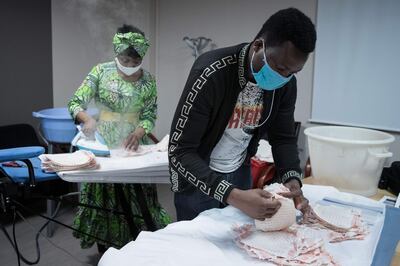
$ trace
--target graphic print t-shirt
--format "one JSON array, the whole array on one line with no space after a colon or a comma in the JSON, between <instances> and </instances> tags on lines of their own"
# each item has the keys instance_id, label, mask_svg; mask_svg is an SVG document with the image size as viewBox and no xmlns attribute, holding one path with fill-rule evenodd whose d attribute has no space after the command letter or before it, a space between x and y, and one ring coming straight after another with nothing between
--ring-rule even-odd
<instances>
[{"instance_id":1,"label":"graphic print t-shirt","mask_svg":"<svg viewBox=\"0 0 400 266\"><path fill-rule=\"evenodd\" d=\"M259 88L255 83L248 82L245 87L238 96L237 102L232 115L225 130L223 135L211 153L209 167L215 171L223 173L231 173L238 169L242 164L246 157L246 151L251 139L253 135L252 133L253 129L259 122L263 108L263 90Z\"/></svg>"}]
</instances>

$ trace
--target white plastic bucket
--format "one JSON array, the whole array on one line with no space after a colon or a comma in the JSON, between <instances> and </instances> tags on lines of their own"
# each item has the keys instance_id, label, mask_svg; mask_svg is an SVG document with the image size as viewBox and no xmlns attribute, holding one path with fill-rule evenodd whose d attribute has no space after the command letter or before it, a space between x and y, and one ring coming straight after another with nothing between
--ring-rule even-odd
<instances>
[{"instance_id":1,"label":"white plastic bucket","mask_svg":"<svg viewBox=\"0 0 400 266\"><path fill-rule=\"evenodd\" d=\"M313 176L319 184L333 186L343 191L359 194L365 196L371 196L376 194L378 182L386 159L393 156L388 147L395 140L392 135L382 132L374 130L353 127L331 126L308 127L304 132L308 139L308 145Z\"/></svg>"}]
</instances>

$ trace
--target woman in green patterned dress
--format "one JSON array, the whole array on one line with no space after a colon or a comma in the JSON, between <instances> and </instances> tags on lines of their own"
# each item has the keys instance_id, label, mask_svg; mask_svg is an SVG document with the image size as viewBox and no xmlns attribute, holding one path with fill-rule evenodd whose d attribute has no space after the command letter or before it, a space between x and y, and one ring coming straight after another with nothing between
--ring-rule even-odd
<instances>
[{"instance_id":1,"label":"woman in green patterned dress","mask_svg":"<svg viewBox=\"0 0 400 266\"><path fill-rule=\"evenodd\" d=\"M149 42L141 31L134 27L126 25L119 28L113 39L114 49L116 56L114 61L98 64L93 68L68 104L69 111L76 122L83 123L83 130L86 135L90 136L97 130L110 148L124 147L128 150L136 150L140 144L146 144L150 142L146 135L152 131L156 119L157 103L156 83L154 77L141 67L142 60L149 46ZM74 221L75 228L89 234L116 244L122 246L132 239L125 216L84 207L80 207ZM116 192L113 184L100 184L88 183L82 185L81 196L81 203L90 205L99 206L109 209L116 209L121 211L121 206L116 200ZM170 223L170 218L158 202L155 185L142 185L148 207L156 226L160 229ZM123 184L123 192L132 210L134 217L134 222L140 229L147 230L142 218L136 216L141 215L139 206L133 186L129 184ZM96 241L101 253L109 244L79 233L74 232L74 236L81 239L81 248L90 248ZM93 98L100 111L98 122L86 113L87 106Z\"/></svg>"}]
</instances>

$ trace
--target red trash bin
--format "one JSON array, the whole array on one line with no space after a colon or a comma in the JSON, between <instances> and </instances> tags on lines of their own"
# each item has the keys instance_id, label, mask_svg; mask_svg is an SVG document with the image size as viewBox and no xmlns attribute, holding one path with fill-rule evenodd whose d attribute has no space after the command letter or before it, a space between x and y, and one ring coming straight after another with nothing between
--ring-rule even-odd
<instances>
[{"instance_id":1,"label":"red trash bin","mask_svg":"<svg viewBox=\"0 0 400 266\"><path fill-rule=\"evenodd\" d=\"M273 163L268 162L264 161L261 160L256 157L252 157L251 160L251 171L253 188L262 188L265 183L273 178L275 172L275 168Z\"/></svg>"}]
</instances>

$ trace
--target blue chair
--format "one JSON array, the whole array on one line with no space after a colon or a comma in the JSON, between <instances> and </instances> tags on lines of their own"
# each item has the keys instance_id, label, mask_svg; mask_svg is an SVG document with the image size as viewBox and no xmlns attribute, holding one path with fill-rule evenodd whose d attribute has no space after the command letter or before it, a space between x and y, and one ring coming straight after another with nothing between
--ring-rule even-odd
<instances>
[{"instance_id":1,"label":"blue chair","mask_svg":"<svg viewBox=\"0 0 400 266\"><path fill-rule=\"evenodd\" d=\"M38 156L44 153L45 149L40 146L27 146L29 147L12 148L4 149L0 149L0 163L2 163L0 167L0 171L8 177L15 183L28 184L32 187L36 186L36 182L41 182L45 181L58 179L58 176L54 173L45 173L41 168L41 162Z\"/></svg>"},{"instance_id":2,"label":"blue chair","mask_svg":"<svg viewBox=\"0 0 400 266\"><path fill-rule=\"evenodd\" d=\"M41 168L41 162L38 156L44 153L45 149L39 140L33 127L27 124L16 124L18 125L0 126L0 174L9 179L13 183L19 186L32 188L36 187L37 183L50 182L48 181L60 180L58 176L54 173L45 173ZM55 209L55 203L53 200L47 199L47 215L51 217ZM47 234L49 237L53 235L54 229L54 224L50 223L47 228Z\"/></svg>"}]
</instances>

